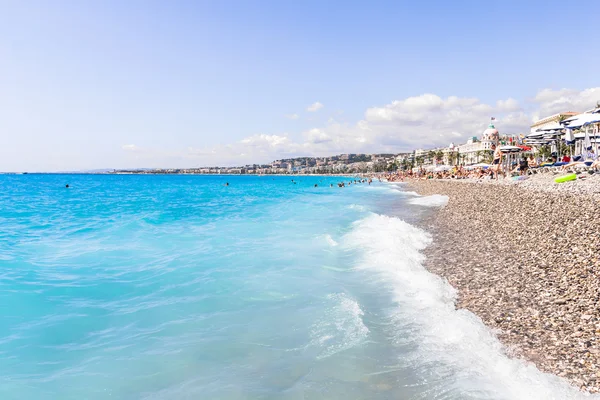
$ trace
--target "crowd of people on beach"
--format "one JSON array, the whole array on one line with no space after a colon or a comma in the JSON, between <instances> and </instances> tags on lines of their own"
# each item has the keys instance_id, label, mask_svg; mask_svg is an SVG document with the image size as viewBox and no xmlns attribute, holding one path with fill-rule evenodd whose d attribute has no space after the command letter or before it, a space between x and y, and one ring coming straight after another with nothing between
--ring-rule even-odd
<instances>
[{"instance_id":1,"label":"crowd of people on beach","mask_svg":"<svg viewBox=\"0 0 600 400\"><path fill-rule=\"evenodd\" d=\"M552 171L557 172L566 172L584 169L591 175L600 170L600 160L592 149L582 155L573 157L567 154L559 158L555 153L544 159L531 153L524 153L512 160L508 166L503 164L505 155L493 147L493 159L491 165L482 165L470 166L456 165L443 170L429 169L422 166L404 171L399 171L385 174L384 178L389 182L402 181L409 179L497 179L501 176L506 177L525 176L540 172Z\"/></svg>"}]
</instances>

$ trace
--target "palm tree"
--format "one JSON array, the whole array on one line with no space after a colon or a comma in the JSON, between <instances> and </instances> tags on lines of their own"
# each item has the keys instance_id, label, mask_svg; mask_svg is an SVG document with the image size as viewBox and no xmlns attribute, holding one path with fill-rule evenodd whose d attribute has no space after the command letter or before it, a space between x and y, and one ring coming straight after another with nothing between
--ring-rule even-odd
<instances>
[{"instance_id":1,"label":"palm tree","mask_svg":"<svg viewBox=\"0 0 600 400\"><path fill-rule=\"evenodd\" d=\"M418 156L417 158L416 156L416 161L417 167L421 166L422 165L424 160L423 156Z\"/></svg>"},{"instance_id":2,"label":"palm tree","mask_svg":"<svg viewBox=\"0 0 600 400\"><path fill-rule=\"evenodd\" d=\"M427 153L428 158L430 162L434 162L433 161L436 155L435 151L431 150Z\"/></svg>"},{"instance_id":3,"label":"palm tree","mask_svg":"<svg viewBox=\"0 0 600 400\"><path fill-rule=\"evenodd\" d=\"M439 163L440 162L442 161L444 156L444 152L442 150L438 150L435 154L436 159Z\"/></svg>"},{"instance_id":4,"label":"palm tree","mask_svg":"<svg viewBox=\"0 0 600 400\"><path fill-rule=\"evenodd\" d=\"M485 153L481 150L477 151L475 153L477 161L477 163L479 163L481 158L481 156Z\"/></svg>"},{"instance_id":5,"label":"palm tree","mask_svg":"<svg viewBox=\"0 0 600 400\"><path fill-rule=\"evenodd\" d=\"M567 145L565 142L561 141L559 144L559 150L560 154L565 155L571 152L571 146Z\"/></svg>"},{"instance_id":6,"label":"palm tree","mask_svg":"<svg viewBox=\"0 0 600 400\"><path fill-rule=\"evenodd\" d=\"M451 150L448 155L448 162L450 165L454 165L455 163L455 161L458 155L459 154Z\"/></svg>"},{"instance_id":7,"label":"palm tree","mask_svg":"<svg viewBox=\"0 0 600 400\"><path fill-rule=\"evenodd\" d=\"M538 153L543 159L547 159L551 154L551 148L547 145L543 145L538 148Z\"/></svg>"},{"instance_id":8,"label":"palm tree","mask_svg":"<svg viewBox=\"0 0 600 400\"><path fill-rule=\"evenodd\" d=\"M486 150L483 152L484 157L484 161L487 163L491 163L493 159L493 151L491 150Z\"/></svg>"}]
</instances>

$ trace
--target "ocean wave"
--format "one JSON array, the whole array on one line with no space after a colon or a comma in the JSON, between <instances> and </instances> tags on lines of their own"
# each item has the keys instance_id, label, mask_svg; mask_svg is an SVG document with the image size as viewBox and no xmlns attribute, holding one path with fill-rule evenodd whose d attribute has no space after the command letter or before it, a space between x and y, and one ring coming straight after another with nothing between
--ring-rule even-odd
<instances>
[{"instance_id":1,"label":"ocean wave","mask_svg":"<svg viewBox=\"0 0 600 400\"><path fill-rule=\"evenodd\" d=\"M326 302L330 303L327 307L327 311L323 317L315 322L311 329L311 340L310 345L316 347L319 352L316 359L322 359L351 348L362 343L370 331L363 322L362 318L364 314L357 301L343 293L327 295Z\"/></svg>"},{"instance_id":2,"label":"ocean wave","mask_svg":"<svg viewBox=\"0 0 600 400\"><path fill-rule=\"evenodd\" d=\"M429 234L397 218L374 214L355 223L352 230L343 238L342 246L361 249L361 258L356 267L363 271L378 285L389 287L396 307L390 318L393 322L396 341L412 350L406 354L402 354L400 362L403 366L433 380L425 378L433 386L432 393L437 392L441 398L472 398L561 400L587 398L585 394L581 393L559 377L541 372L532 364L508 357L503 346L478 317L466 310L455 309L456 290L444 279L427 271L422 265L424 257L421 251L432 241Z\"/></svg>"}]
</instances>

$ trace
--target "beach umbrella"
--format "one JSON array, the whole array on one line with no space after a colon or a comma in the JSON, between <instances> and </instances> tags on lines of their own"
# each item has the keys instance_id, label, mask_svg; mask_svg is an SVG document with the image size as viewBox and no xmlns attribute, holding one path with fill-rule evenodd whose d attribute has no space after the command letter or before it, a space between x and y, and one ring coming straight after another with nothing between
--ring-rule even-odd
<instances>
[{"instance_id":1,"label":"beach umbrella","mask_svg":"<svg viewBox=\"0 0 600 400\"><path fill-rule=\"evenodd\" d=\"M592 146L588 130L586 129L584 138L583 143L585 150L590 150Z\"/></svg>"},{"instance_id":2,"label":"beach umbrella","mask_svg":"<svg viewBox=\"0 0 600 400\"><path fill-rule=\"evenodd\" d=\"M527 135L526 134L525 140L535 139L539 139L543 138L543 133L541 132L533 132Z\"/></svg>"},{"instance_id":3,"label":"beach umbrella","mask_svg":"<svg viewBox=\"0 0 600 400\"><path fill-rule=\"evenodd\" d=\"M573 134L572 129L568 128L566 130L565 136L564 138L568 145L571 141L572 143L575 139Z\"/></svg>"},{"instance_id":4,"label":"beach umbrella","mask_svg":"<svg viewBox=\"0 0 600 400\"><path fill-rule=\"evenodd\" d=\"M505 145L506 146L502 146L498 149L503 153L505 161L503 168L505 171L510 172L510 168L513 158L512 156L521 152L521 148L517 146Z\"/></svg>"},{"instance_id":5,"label":"beach umbrella","mask_svg":"<svg viewBox=\"0 0 600 400\"><path fill-rule=\"evenodd\" d=\"M563 129L563 126L558 123L555 123L548 126L544 127L538 129L538 131L552 131L559 130Z\"/></svg>"},{"instance_id":6,"label":"beach umbrella","mask_svg":"<svg viewBox=\"0 0 600 400\"><path fill-rule=\"evenodd\" d=\"M505 154L508 154L517 153L521 151L521 148L517 146L507 145L500 147L500 151Z\"/></svg>"},{"instance_id":7,"label":"beach umbrella","mask_svg":"<svg viewBox=\"0 0 600 400\"><path fill-rule=\"evenodd\" d=\"M571 120L567 123L569 128L577 128L588 125L594 123L600 122L600 113L587 113L578 115L576 119Z\"/></svg>"},{"instance_id":8,"label":"beach umbrella","mask_svg":"<svg viewBox=\"0 0 600 400\"><path fill-rule=\"evenodd\" d=\"M573 154L573 149L570 147L575 143L575 139L572 129L567 128L565 133L564 138L566 144L569 148L569 152L572 156Z\"/></svg>"}]
</instances>

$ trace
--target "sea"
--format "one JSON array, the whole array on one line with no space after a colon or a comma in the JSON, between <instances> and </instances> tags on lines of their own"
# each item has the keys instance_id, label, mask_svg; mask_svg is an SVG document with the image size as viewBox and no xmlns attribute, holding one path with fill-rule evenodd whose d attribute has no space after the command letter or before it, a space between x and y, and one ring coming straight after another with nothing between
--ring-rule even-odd
<instances>
[{"instance_id":1,"label":"sea","mask_svg":"<svg viewBox=\"0 0 600 400\"><path fill-rule=\"evenodd\" d=\"M472 312L455 309L456 291L446 281L423 268L423 249L434 244L429 233L417 227L420 221L445 204L443 196L421 197L397 183L354 183L355 177L303 176L79 175L30 174L26 175L0 175L0 400L95 399L345 399L578 399L587 397L557 377L539 372L532 364L510 358L495 336Z\"/></svg>"}]
</instances>

